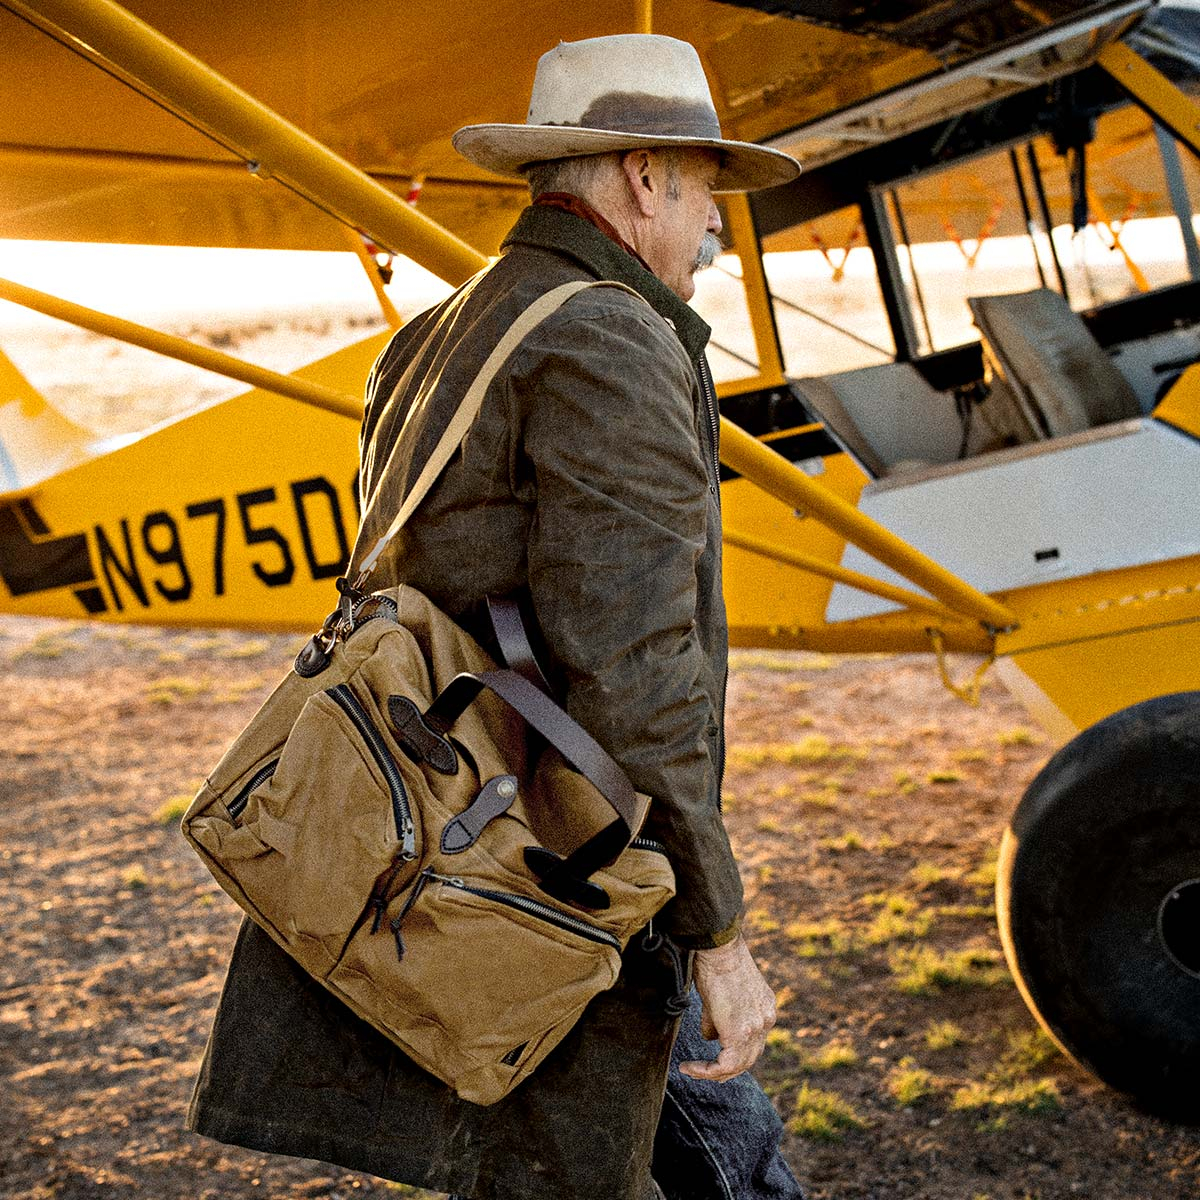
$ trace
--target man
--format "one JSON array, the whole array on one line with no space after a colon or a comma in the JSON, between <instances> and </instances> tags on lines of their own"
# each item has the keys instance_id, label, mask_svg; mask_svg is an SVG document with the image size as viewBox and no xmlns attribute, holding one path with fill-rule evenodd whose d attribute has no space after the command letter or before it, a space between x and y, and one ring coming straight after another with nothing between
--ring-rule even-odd
<instances>
[{"instance_id":1,"label":"man","mask_svg":"<svg viewBox=\"0 0 1200 1200\"><path fill-rule=\"evenodd\" d=\"M675 1119L653 1145L690 956L705 1032L720 1042L719 1054L681 1062L683 1077L705 1088L740 1075L754 1063L774 1018L774 1001L738 930L741 886L720 815L726 639L721 587L717 409L703 353L709 329L688 306L695 272L715 255L720 222L712 192L785 182L799 169L787 155L723 139L699 61L692 47L669 38L635 35L559 45L540 60L527 124L470 126L454 136L460 153L490 170L527 176L534 196L493 267L398 332L372 371L362 438L363 548L382 533L468 386L504 331L534 299L569 279L614 279L639 294L597 287L577 295L525 339L498 374L462 447L380 564L372 584L413 583L490 647L484 597L516 594L525 598L554 683L568 708L652 800L645 832L665 845L677 877L677 896L626 953L619 982L592 1003L575 1029L523 1085L486 1109L464 1102L339 1006L252 925L240 935L189 1119L197 1132L261 1149L314 1157L482 1200L649 1200L651 1157L668 1196L702 1200L682 1154L710 1153L713 1196L730 1196L730 1158L689 1114L692 1097L675 1091ZM799 1195L776 1174L774 1197Z\"/></svg>"}]
</instances>

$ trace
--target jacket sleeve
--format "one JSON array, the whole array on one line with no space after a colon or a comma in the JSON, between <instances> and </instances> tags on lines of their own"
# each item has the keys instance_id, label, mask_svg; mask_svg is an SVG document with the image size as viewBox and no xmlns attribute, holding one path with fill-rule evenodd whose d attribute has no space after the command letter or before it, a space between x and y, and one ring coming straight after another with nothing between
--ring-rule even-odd
<instances>
[{"instance_id":1,"label":"jacket sleeve","mask_svg":"<svg viewBox=\"0 0 1200 1200\"><path fill-rule=\"evenodd\" d=\"M663 928L685 946L702 949L729 939L741 909L741 883L719 810L718 729L722 714L715 711L705 675L712 670L696 629L698 561L705 548L708 478L693 399L693 368L671 330L656 316L610 302L601 319L571 318L536 336L514 360L510 382L524 416L523 447L537 495L527 549L529 587L541 631L566 681L568 710L621 764L636 789L653 798L646 830L665 844L677 876L677 896L660 917Z\"/></svg>"}]
</instances>

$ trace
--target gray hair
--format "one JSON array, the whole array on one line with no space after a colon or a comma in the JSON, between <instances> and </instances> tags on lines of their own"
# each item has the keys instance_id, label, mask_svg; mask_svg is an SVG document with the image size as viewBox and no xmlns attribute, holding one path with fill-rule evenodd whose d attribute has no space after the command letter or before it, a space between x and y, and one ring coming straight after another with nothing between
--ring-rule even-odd
<instances>
[{"instance_id":1,"label":"gray hair","mask_svg":"<svg viewBox=\"0 0 1200 1200\"><path fill-rule=\"evenodd\" d=\"M602 171L619 156L615 152L555 159L527 164L521 170L528 183L531 199L535 200L544 193L564 192L586 198Z\"/></svg>"},{"instance_id":2,"label":"gray hair","mask_svg":"<svg viewBox=\"0 0 1200 1200\"><path fill-rule=\"evenodd\" d=\"M598 154L556 159L526 164L521 170L528 183L531 199L535 200L542 194L552 192L566 192L586 199L597 179L609 164L616 163L624 152L617 151ZM665 163L668 195L678 200L680 171L688 149L674 146L656 146L651 148Z\"/></svg>"}]
</instances>

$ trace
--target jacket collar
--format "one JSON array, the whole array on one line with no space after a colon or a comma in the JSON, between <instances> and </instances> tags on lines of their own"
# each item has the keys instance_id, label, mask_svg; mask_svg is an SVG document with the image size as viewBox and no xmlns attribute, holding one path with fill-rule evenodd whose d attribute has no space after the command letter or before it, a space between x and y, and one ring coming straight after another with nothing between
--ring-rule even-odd
<instances>
[{"instance_id":1,"label":"jacket collar","mask_svg":"<svg viewBox=\"0 0 1200 1200\"><path fill-rule=\"evenodd\" d=\"M701 357L711 332L707 323L654 275L592 223L563 209L545 206L534 206L525 209L502 244L502 250L518 244L525 244L567 255L574 259L597 278L623 283L637 291L671 324L689 357L694 361Z\"/></svg>"}]
</instances>

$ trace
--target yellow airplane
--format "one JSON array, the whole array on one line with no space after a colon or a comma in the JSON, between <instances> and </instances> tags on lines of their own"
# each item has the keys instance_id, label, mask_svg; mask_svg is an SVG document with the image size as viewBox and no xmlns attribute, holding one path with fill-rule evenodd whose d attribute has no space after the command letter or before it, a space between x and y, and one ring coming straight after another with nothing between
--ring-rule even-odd
<instances>
[{"instance_id":1,"label":"yellow airplane","mask_svg":"<svg viewBox=\"0 0 1200 1200\"><path fill-rule=\"evenodd\" d=\"M978 653L1064 746L1018 807L1002 846L997 908L1008 961L1031 1009L1065 1049L1111 1084L1166 1112L1195 1106L1192 1081L1200 1064L1200 695L1200 261L1193 215L1200 189L1200 41L1193 12L1143 0L1003 0L983 6L756 0L560 5L543 0L425 5L179 5L166 0L0 0L0 189L6 238L355 251L390 325L399 321L385 287L387 255L403 254L455 285L483 265L523 204L521 188L487 177L451 152L449 133L479 118L520 120L535 59L549 41L649 28L691 40L701 53L727 135L788 149L807 164L796 184L723 204L737 267L728 267L715 336L721 383L727 598L735 645L839 651L929 651L944 671L949 651ZM129 437L99 439L61 414L0 354L0 612L309 632L324 617L356 531L356 439L362 384L386 332L285 376L1 279L1 298L244 381L251 390ZM1173 226L1174 261L1151 263L1135 244L1136 217ZM796 249L820 251L829 280L789 274ZM1083 236L1103 244L1119 278L1080 257ZM838 314L842 296L872 307L864 326ZM984 268L1002 238L1007 283Z\"/></svg>"}]
</instances>

